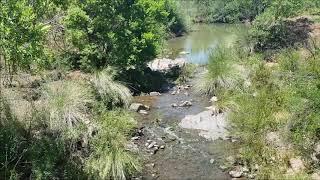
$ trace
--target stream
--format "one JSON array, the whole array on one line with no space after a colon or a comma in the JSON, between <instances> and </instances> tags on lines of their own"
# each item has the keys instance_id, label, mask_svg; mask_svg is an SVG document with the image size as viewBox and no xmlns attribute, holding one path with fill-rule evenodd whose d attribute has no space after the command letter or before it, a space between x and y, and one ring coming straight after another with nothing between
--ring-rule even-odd
<instances>
[{"instance_id":1,"label":"stream","mask_svg":"<svg viewBox=\"0 0 320 180\"><path fill-rule=\"evenodd\" d=\"M140 153L142 154L144 165L140 179L159 179L163 180L190 179L231 179L227 172L221 167L228 156L234 154L234 145L230 140L226 140L228 136L227 132L228 128L226 121L225 114L212 115L206 107L211 106L208 97L202 97L196 94L194 87L198 78L205 71L205 67L199 67L195 76L192 80L185 85L172 87L168 92L163 93L159 96L139 96L135 97L134 101L151 107L147 115L142 115L137 113L138 124L143 135L139 139L134 142L138 147ZM169 40L166 49L167 55L171 58L184 58L190 63L205 65L208 61L210 54L214 52L214 48L220 45L230 46L244 33L246 28L242 25L212 24L214 25L195 25L192 32L185 36ZM180 107L178 105L187 101L193 104Z\"/></svg>"}]
</instances>

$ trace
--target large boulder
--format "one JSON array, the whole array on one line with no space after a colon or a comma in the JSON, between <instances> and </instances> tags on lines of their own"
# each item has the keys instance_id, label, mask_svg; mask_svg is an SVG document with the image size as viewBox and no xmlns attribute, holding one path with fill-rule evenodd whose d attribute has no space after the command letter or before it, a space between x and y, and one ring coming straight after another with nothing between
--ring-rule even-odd
<instances>
[{"instance_id":1,"label":"large boulder","mask_svg":"<svg viewBox=\"0 0 320 180\"><path fill-rule=\"evenodd\" d=\"M154 71L167 72L173 69L178 67L179 68L183 67L186 63L186 60L182 58L178 58L174 60L173 59L163 58L158 58L148 63L148 67Z\"/></svg>"}]
</instances>

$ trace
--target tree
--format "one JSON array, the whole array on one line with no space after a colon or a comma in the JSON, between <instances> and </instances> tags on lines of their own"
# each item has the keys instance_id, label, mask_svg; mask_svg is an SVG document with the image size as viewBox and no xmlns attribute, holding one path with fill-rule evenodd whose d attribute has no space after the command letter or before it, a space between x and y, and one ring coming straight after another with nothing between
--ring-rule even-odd
<instances>
[{"instance_id":1,"label":"tree","mask_svg":"<svg viewBox=\"0 0 320 180\"><path fill-rule=\"evenodd\" d=\"M153 0L111 0L107 1L103 0L93 0L89 1L78 1L70 8L64 21L67 29L67 36L69 41L75 47L72 52L74 60L74 66L89 70L97 68L99 69L110 65L119 67L123 69L133 66L138 67L155 57L161 41L165 36L166 28L169 27L169 23L174 18L172 4L171 0L161 0L157 1ZM177 22L175 25L179 25Z\"/></svg>"},{"instance_id":2,"label":"tree","mask_svg":"<svg viewBox=\"0 0 320 180\"><path fill-rule=\"evenodd\" d=\"M47 8L47 4L42 1L36 1L32 3L26 0L0 0L0 56L4 65L10 74L19 69L30 69L33 62L38 63L43 60L44 52L45 35L49 27L39 21L40 15L36 13L45 7Z\"/></svg>"}]
</instances>

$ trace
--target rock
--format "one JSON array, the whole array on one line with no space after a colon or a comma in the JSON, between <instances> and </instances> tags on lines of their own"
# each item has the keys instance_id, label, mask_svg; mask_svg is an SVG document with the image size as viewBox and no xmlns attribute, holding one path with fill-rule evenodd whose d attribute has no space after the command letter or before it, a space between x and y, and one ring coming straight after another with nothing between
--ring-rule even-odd
<instances>
[{"instance_id":1,"label":"rock","mask_svg":"<svg viewBox=\"0 0 320 180\"><path fill-rule=\"evenodd\" d=\"M185 96L189 96L189 93L187 92L184 93Z\"/></svg>"},{"instance_id":2,"label":"rock","mask_svg":"<svg viewBox=\"0 0 320 180\"><path fill-rule=\"evenodd\" d=\"M189 52L183 51L178 54L180 55L186 55L191 53Z\"/></svg>"},{"instance_id":3,"label":"rock","mask_svg":"<svg viewBox=\"0 0 320 180\"><path fill-rule=\"evenodd\" d=\"M319 153L320 153L320 144L316 144L314 148L314 152Z\"/></svg>"},{"instance_id":4,"label":"rock","mask_svg":"<svg viewBox=\"0 0 320 180\"><path fill-rule=\"evenodd\" d=\"M210 164L213 164L215 161L215 159L210 159Z\"/></svg>"},{"instance_id":5,"label":"rock","mask_svg":"<svg viewBox=\"0 0 320 180\"><path fill-rule=\"evenodd\" d=\"M161 96L161 93L157 92L150 92L149 95L152 96Z\"/></svg>"},{"instance_id":6,"label":"rock","mask_svg":"<svg viewBox=\"0 0 320 180\"><path fill-rule=\"evenodd\" d=\"M134 153L138 153L139 151L138 145L137 145L132 142L128 143L126 145L126 150Z\"/></svg>"},{"instance_id":7,"label":"rock","mask_svg":"<svg viewBox=\"0 0 320 180\"><path fill-rule=\"evenodd\" d=\"M179 106L180 107L188 107L192 106L192 102L190 101L186 101L182 102Z\"/></svg>"},{"instance_id":8,"label":"rock","mask_svg":"<svg viewBox=\"0 0 320 180\"><path fill-rule=\"evenodd\" d=\"M218 100L219 99L215 96L213 96L210 100L210 102L217 102Z\"/></svg>"},{"instance_id":9,"label":"rock","mask_svg":"<svg viewBox=\"0 0 320 180\"><path fill-rule=\"evenodd\" d=\"M192 87L190 85L186 85L182 88L185 90L188 90Z\"/></svg>"},{"instance_id":10,"label":"rock","mask_svg":"<svg viewBox=\"0 0 320 180\"><path fill-rule=\"evenodd\" d=\"M152 141L154 142L152 142L146 147L149 149L153 148L154 146L155 144L156 146L156 142Z\"/></svg>"},{"instance_id":11,"label":"rock","mask_svg":"<svg viewBox=\"0 0 320 180\"><path fill-rule=\"evenodd\" d=\"M150 110L150 107L148 106L146 106L140 103L132 103L129 108L129 110L133 111L138 112L141 110Z\"/></svg>"},{"instance_id":12,"label":"rock","mask_svg":"<svg viewBox=\"0 0 320 180\"><path fill-rule=\"evenodd\" d=\"M227 166L221 165L218 167L223 171L227 170L229 168Z\"/></svg>"},{"instance_id":13,"label":"rock","mask_svg":"<svg viewBox=\"0 0 320 180\"><path fill-rule=\"evenodd\" d=\"M171 107L177 107L179 106L175 103L171 104Z\"/></svg>"},{"instance_id":14,"label":"rock","mask_svg":"<svg viewBox=\"0 0 320 180\"><path fill-rule=\"evenodd\" d=\"M145 143L145 146L148 147L149 145L149 143Z\"/></svg>"},{"instance_id":15,"label":"rock","mask_svg":"<svg viewBox=\"0 0 320 180\"><path fill-rule=\"evenodd\" d=\"M312 153L311 157L313 161L318 162L320 161L320 144L316 144L313 150L315 152L313 153Z\"/></svg>"},{"instance_id":16,"label":"rock","mask_svg":"<svg viewBox=\"0 0 320 180\"><path fill-rule=\"evenodd\" d=\"M231 141L233 143L237 142L239 140L235 139L232 138Z\"/></svg>"},{"instance_id":17,"label":"rock","mask_svg":"<svg viewBox=\"0 0 320 180\"><path fill-rule=\"evenodd\" d=\"M243 173L242 171L238 170L232 170L234 171L230 171L229 174L232 178L238 178L242 177Z\"/></svg>"},{"instance_id":18,"label":"rock","mask_svg":"<svg viewBox=\"0 0 320 180\"><path fill-rule=\"evenodd\" d=\"M148 111L144 110L139 110L139 112L137 113L144 115L148 115L149 114Z\"/></svg>"},{"instance_id":19,"label":"rock","mask_svg":"<svg viewBox=\"0 0 320 180\"><path fill-rule=\"evenodd\" d=\"M132 137L131 140L139 140L141 138L138 136L134 136L136 137Z\"/></svg>"},{"instance_id":20,"label":"rock","mask_svg":"<svg viewBox=\"0 0 320 180\"><path fill-rule=\"evenodd\" d=\"M153 141L151 140L147 140L148 143L151 143Z\"/></svg>"},{"instance_id":21,"label":"rock","mask_svg":"<svg viewBox=\"0 0 320 180\"><path fill-rule=\"evenodd\" d=\"M151 164L146 164L147 167L154 168L155 166L155 164L153 163L149 163Z\"/></svg>"},{"instance_id":22,"label":"rock","mask_svg":"<svg viewBox=\"0 0 320 180\"><path fill-rule=\"evenodd\" d=\"M277 132L270 132L266 134L266 140L267 144L271 145L276 148L284 148L285 146L285 145L281 139L279 133Z\"/></svg>"},{"instance_id":23,"label":"rock","mask_svg":"<svg viewBox=\"0 0 320 180\"><path fill-rule=\"evenodd\" d=\"M159 147L154 147L154 150L153 148L150 154L152 155L156 154L159 149L157 148Z\"/></svg>"},{"instance_id":24,"label":"rock","mask_svg":"<svg viewBox=\"0 0 320 180\"><path fill-rule=\"evenodd\" d=\"M294 157L296 158L291 158L289 161L291 167L294 172L296 173L300 172L305 169L305 167L303 161L302 162L301 157Z\"/></svg>"},{"instance_id":25,"label":"rock","mask_svg":"<svg viewBox=\"0 0 320 180\"><path fill-rule=\"evenodd\" d=\"M245 166L241 168L241 171L245 173L248 173L249 171L249 169Z\"/></svg>"},{"instance_id":26,"label":"rock","mask_svg":"<svg viewBox=\"0 0 320 180\"><path fill-rule=\"evenodd\" d=\"M256 175L257 174L248 174L247 178L248 177L250 179L255 179Z\"/></svg>"},{"instance_id":27,"label":"rock","mask_svg":"<svg viewBox=\"0 0 320 180\"><path fill-rule=\"evenodd\" d=\"M162 145L161 144L160 149L165 149L165 147L166 146Z\"/></svg>"},{"instance_id":28,"label":"rock","mask_svg":"<svg viewBox=\"0 0 320 180\"><path fill-rule=\"evenodd\" d=\"M157 59L159 58L157 58L148 63L148 67L152 70L154 71L167 72L173 69L178 67L179 68L183 67L186 63L186 60L182 58L178 58L174 60L173 59L163 58Z\"/></svg>"},{"instance_id":29,"label":"rock","mask_svg":"<svg viewBox=\"0 0 320 180\"><path fill-rule=\"evenodd\" d=\"M170 94L172 95L176 95L176 93L178 92L174 91Z\"/></svg>"},{"instance_id":30,"label":"rock","mask_svg":"<svg viewBox=\"0 0 320 180\"><path fill-rule=\"evenodd\" d=\"M311 179L314 180L320 180L320 174L318 173L314 173L311 175Z\"/></svg>"}]
</instances>

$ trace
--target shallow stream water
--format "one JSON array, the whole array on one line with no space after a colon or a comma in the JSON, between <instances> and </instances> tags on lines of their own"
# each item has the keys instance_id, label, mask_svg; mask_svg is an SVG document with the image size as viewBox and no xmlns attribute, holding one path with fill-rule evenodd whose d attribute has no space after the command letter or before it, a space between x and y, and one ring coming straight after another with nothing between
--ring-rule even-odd
<instances>
[{"instance_id":1,"label":"shallow stream water","mask_svg":"<svg viewBox=\"0 0 320 180\"><path fill-rule=\"evenodd\" d=\"M174 95L170 94L178 87L174 87L167 92L155 97L149 96L140 96L135 98L135 102L140 102L151 107L151 109L148 115L137 115L139 120L139 125L145 134L136 142L143 155L145 164L142 174L142 179L184 180L213 179L231 179L227 173L219 168L223 163L226 157L233 153L234 144L228 141L222 140L218 138L206 138L202 136L200 129L185 129L181 122L186 120L185 118L207 111L206 107L210 106L209 98L200 96L195 93L194 85L197 79L205 69L200 67L194 79L187 83L192 87L181 91L180 93ZM214 49L220 45L224 45L231 46L245 31L244 25L225 25L217 24L215 25L196 25L191 33L185 36L170 40L167 47L169 56L173 58L180 56L187 59L188 62L198 64L206 64L211 53L214 53ZM158 151L154 154L144 145L149 141L156 141L158 145L165 145L165 148ZM178 104L184 101L191 101L193 106L187 107L179 107L173 108L172 104L176 103Z\"/></svg>"}]
</instances>

